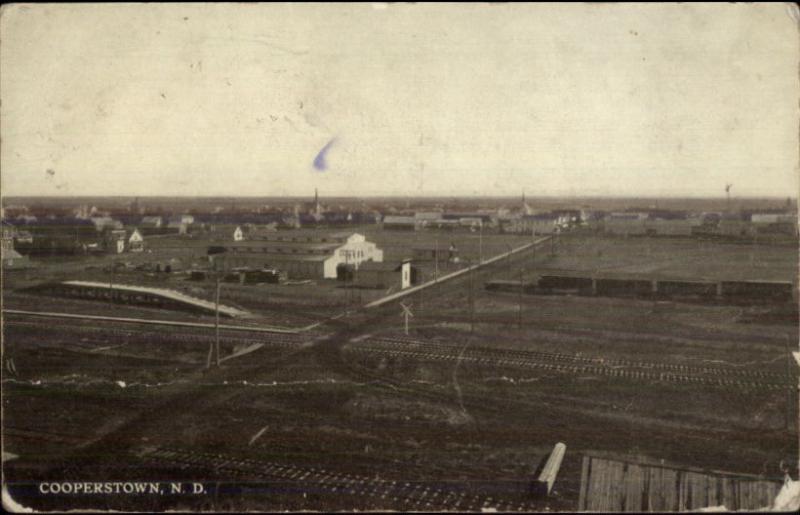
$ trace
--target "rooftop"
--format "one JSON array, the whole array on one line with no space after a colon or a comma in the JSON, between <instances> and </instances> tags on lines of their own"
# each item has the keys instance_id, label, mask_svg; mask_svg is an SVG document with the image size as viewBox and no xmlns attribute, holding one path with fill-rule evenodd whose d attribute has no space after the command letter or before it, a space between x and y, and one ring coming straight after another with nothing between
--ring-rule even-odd
<instances>
[{"instance_id":1,"label":"rooftop","mask_svg":"<svg viewBox=\"0 0 800 515\"><path fill-rule=\"evenodd\" d=\"M215 311L215 303L187 295L177 291L163 288L148 287L113 283L113 284L88 281L65 281L61 284L76 286L82 286L107 290L111 289L121 291L144 293L160 296L172 300L211 311ZM224 305L219 305L219 312L228 316L234 317L243 316L249 314L248 312Z\"/></svg>"}]
</instances>

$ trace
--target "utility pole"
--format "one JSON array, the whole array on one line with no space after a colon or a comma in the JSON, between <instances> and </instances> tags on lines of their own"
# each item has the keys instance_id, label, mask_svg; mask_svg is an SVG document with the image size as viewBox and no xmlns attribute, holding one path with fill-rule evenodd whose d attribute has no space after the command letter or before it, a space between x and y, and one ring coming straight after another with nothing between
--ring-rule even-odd
<instances>
[{"instance_id":1,"label":"utility pole","mask_svg":"<svg viewBox=\"0 0 800 515\"><path fill-rule=\"evenodd\" d=\"M349 310L350 306L350 298L349 277L350 273L349 262L350 253L349 249L344 251L345 261L344 277L345 295L345 300L346 310Z\"/></svg>"},{"instance_id":2,"label":"utility pole","mask_svg":"<svg viewBox=\"0 0 800 515\"><path fill-rule=\"evenodd\" d=\"M511 267L511 262L512 246L508 243L507 265L509 277L510 280L513 273Z\"/></svg>"},{"instance_id":3,"label":"utility pole","mask_svg":"<svg viewBox=\"0 0 800 515\"><path fill-rule=\"evenodd\" d=\"M470 277L469 286L469 293L470 315L470 330L471 334L474 333L475 319L475 310L474 287L474 269L473 265L471 261L469 261L469 265L470 269L469 273Z\"/></svg>"},{"instance_id":4,"label":"utility pole","mask_svg":"<svg viewBox=\"0 0 800 515\"><path fill-rule=\"evenodd\" d=\"M479 263L483 263L482 242L482 234L483 220L481 219L479 226Z\"/></svg>"},{"instance_id":5,"label":"utility pole","mask_svg":"<svg viewBox=\"0 0 800 515\"><path fill-rule=\"evenodd\" d=\"M518 296L518 328L521 329L522 325L522 299L524 283L523 284L524 274L524 268L520 268L520 280Z\"/></svg>"},{"instance_id":6,"label":"utility pole","mask_svg":"<svg viewBox=\"0 0 800 515\"><path fill-rule=\"evenodd\" d=\"M215 309L215 339L216 361L216 366L219 367L220 365L220 344L219 321L219 305L221 284L219 275L217 273L216 282Z\"/></svg>"},{"instance_id":7,"label":"utility pole","mask_svg":"<svg viewBox=\"0 0 800 515\"><path fill-rule=\"evenodd\" d=\"M112 302L113 302L113 285L115 277L115 260L112 259L111 266L111 276L109 286L109 297Z\"/></svg>"},{"instance_id":8,"label":"utility pole","mask_svg":"<svg viewBox=\"0 0 800 515\"><path fill-rule=\"evenodd\" d=\"M439 259L438 242L438 238L436 238L435 241L435 246L434 253L435 261L434 278L434 282L438 282L438 265Z\"/></svg>"},{"instance_id":9,"label":"utility pole","mask_svg":"<svg viewBox=\"0 0 800 515\"><path fill-rule=\"evenodd\" d=\"M787 403L785 421L785 428L791 430L791 420L792 422L791 412L793 407L792 396L792 390L787 388ZM793 356L790 350L789 346L788 339L786 341L787 353L789 354L789 358L786 362L787 375L791 378L792 358ZM800 471L800 461L799 463L799 473ZM799 391L800 389L800 382L799 384Z\"/></svg>"}]
</instances>

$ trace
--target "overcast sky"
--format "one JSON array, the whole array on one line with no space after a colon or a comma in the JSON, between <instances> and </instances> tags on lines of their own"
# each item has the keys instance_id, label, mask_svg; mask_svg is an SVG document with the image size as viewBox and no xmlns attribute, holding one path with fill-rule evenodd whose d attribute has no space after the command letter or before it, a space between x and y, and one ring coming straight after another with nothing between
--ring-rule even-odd
<instances>
[{"instance_id":1,"label":"overcast sky","mask_svg":"<svg viewBox=\"0 0 800 515\"><path fill-rule=\"evenodd\" d=\"M570 195L723 196L726 182L737 196L796 196L798 188L798 20L790 4L760 5L271 5L16 5L4 6L0 30L0 159L3 195L309 195L316 185L326 195L519 195Z\"/></svg>"}]
</instances>

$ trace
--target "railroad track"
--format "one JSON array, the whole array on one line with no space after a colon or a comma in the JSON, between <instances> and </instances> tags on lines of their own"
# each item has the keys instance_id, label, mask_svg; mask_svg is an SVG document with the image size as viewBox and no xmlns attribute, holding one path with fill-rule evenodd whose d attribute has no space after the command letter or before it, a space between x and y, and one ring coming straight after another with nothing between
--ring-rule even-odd
<instances>
[{"instance_id":1,"label":"railroad track","mask_svg":"<svg viewBox=\"0 0 800 515\"><path fill-rule=\"evenodd\" d=\"M620 379L702 385L717 387L743 389L779 389L794 388L794 379L789 376L752 371L729 370L709 367L690 367L678 365L673 369L667 364L637 362L622 360L607 361L597 358L590 358L565 354L530 351L500 350L479 348L463 350L452 344L436 344L383 338L365 340L347 348L352 352L376 354L430 361L455 361L470 362L481 365L533 369L574 375L587 374Z\"/></svg>"},{"instance_id":2,"label":"railroad track","mask_svg":"<svg viewBox=\"0 0 800 515\"><path fill-rule=\"evenodd\" d=\"M765 379L769 378L777 380L793 381L795 377L785 374L728 367L705 367L665 363L660 363L590 357L571 354L541 351L479 348L480 352L503 358L510 356L521 358L536 358L549 359L557 361L599 364L608 366L631 367L674 371L678 373L697 374L730 375ZM460 348L457 344L442 342L423 341L401 336L371 338L365 341L383 344L410 346L408 345Z\"/></svg>"},{"instance_id":3,"label":"railroad track","mask_svg":"<svg viewBox=\"0 0 800 515\"><path fill-rule=\"evenodd\" d=\"M552 352L506 349L468 348L462 354L459 346L454 343L423 341L401 336L371 337L348 348L352 351L431 361L453 361L458 359L483 365L532 369L569 374L588 374L630 380L705 385L715 387L745 389L783 389L794 386L795 378L788 375L768 372L719 367L701 367L685 365L590 357ZM214 339L214 334L191 334L140 329L119 329L78 324L68 324L69 330L85 333L102 334L104 338L98 341L107 342L109 338L118 341L145 337L151 343L173 343L206 344ZM256 337L224 336L226 344L252 345L256 343L282 347L298 346L307 340L309 335L275 334L260 334ZM6 321L9 326L25 326L43 329L37 322L11 319Z\"/></svg>"},{"instance_id":4,"label":"railroad track","mask_svg":"<svg viewBox=\"0 0 800 515\"><path fill-rule=\"evenodd\" d=\"M66 332L89 334L102 337L95 340L97 342L108 343L109 340L118 341L124 341L131 338L146 338L149 343L207 343L215 338L213 332L206 330L204 334L155 330L146 328L136 329L122 329L103 326L74 323L67 324L61 323L59 329L61 336ZM282 346L298 345L308 340L311 335L305 334L262 333L255 337L232 336L223 333L223 341L227 343L251 345L257 343ZM42 325L42 323L28 320L8 319L4 320L6 327L26 327L46 331L53 331L50 327Z\"/></svg>"},{"instance_id":5,"label":"railroad track","mask_svg":"<svg viewBox=\"0 0 800 515\"><path fill-rule=\"evenodd\" d=\"M361 475L336 472L317 467L308 467L216 454L161 447L143 454L147 459L185 469L205 467L238 479L258 478L285 483L301 484L307 493L326 493L362 499L364 506L381 509L401 509L409 511L461 511L478 512L484 509L493 509L499 512L527 512L536 510L536 506L528 501L503 499L480 494L475 495L446 483L412 482L373 478Z\"/></svg>"}]
</instances>

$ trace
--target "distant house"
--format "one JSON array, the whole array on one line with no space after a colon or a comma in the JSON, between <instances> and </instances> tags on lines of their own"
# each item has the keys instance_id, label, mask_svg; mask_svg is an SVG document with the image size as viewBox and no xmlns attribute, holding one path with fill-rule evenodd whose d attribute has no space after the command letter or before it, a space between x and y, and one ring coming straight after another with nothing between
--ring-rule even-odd
<instances>
[{"instance_id":1,"label":"distant house","mask_svg":"<svg viewBox=\"0 0 800 515\"><path fill-rule=\"evenodd\" d=\"M480 212L466 212L458 213L453 212L449 213L443 213L441 217L443 221L450 220L454 220L458 222L459 226L474 229L481 227L491 227L495 225L492 214Z\"/></svg>"},{"instance_id":2,"label":"distant house","mask_svg":"<svg viewBox=\"0 0 800 515\"><path fill-rule=\"evenodd\" d=\"M412 231L416 230L417 224L415 217L411 216L401 216L389 215L384 217L383 222L383 230L397 230Z\"/></svg>"},{"instance_id":3,"label":"distant house","mask_svg":"<svg viewBox=\"0 0 800 515\"><path fill-rule=\"evenodd\" d=\"M518 222L521 229L520 233L527 234L540 235L553 234L559 231L563 220L559 215L552 213L540 213L542 214L526 215L521 216Z\"/></svg>"},{"instance_id":4,"label":"distant house","mask_svg":"<svg viewBox=\"0 0 800 515\"><path fill-rule=\"evenodd\" d=\"M12 225L5 222L2 223L2 244L0 248L0 255L2 258L2 263L3 269L9 269L18 268L23 265L27 265L27 258L18 253L14 247L14 242L18 232L16 228Z\"/></svg>"},{"instance_id":5,"label":"distant house","mask_svg":"<svg viewBox=\"0 0 800 515\"><path fill-rule=\"evenodd\" d=\"M90 221L94 224L95 228L98 232L102 232L108 230L117 230L122 229L122 223L107 216L101 217L91 217Z\"/></svg>"},{"instance_id":6,"label":"distant house","mask_svg":"<svg viewBox=\"0 0 800 515\"><path fill-rule=\"evenodd\" d=\"M299 213L293 213L295 214L287 215L283 216L280 221L280 225L284 227L295 228L301 228L301 221Z\"/></svg>"},{"instance_id":7,"label":"distant house","mask_svg":"<svg viewBox=\"0 0 800 515\"><path fill-rule=\"evenodd\" d=\"M182 216L178 217L174 217L169 220L166 227L167 231L172 233L176 232L181 235L187 234L188 232L189 223L184 222Z\"/></svg>"},{"instance_id":8,"label":"distant house","mask_svg":"<svg viewBox=\"0 0 800 515\"><path fill-rule=\"evenodd\" d=\"M462 217L458 219L459 227L467 228L474 231L475 230L482 229L484 225L483 219L478 217Z\"/></svg>"},{"instance_id":9,"label":"distant house","mask_svg":"<svg viewBox=\"0 0 800 515\"><path fill-rule=\"evenodd\" d=\"M18 234L17 228L13 225L3 221L2 224L2 251L5 251L13 249L13 243Z\"/></svg>"},{"instance_id":10,"label":"distant house","mask_svg":"<svg viewBox=\"0 0 800 515\"><path fill-rule=\"evenodd\" d=\"M417 228L421 228L434 227L438 222L443 220L441 212L431 211L433 212L416 212L414 216Z\"/></svg>"},{"instance_id":11,"label":"distant house","mask_svg":"<svg viewBox=\"0 0 800 515\"><path fill-rule=\"evenodd\" d=\"M368 288L383 289L394 288L398 290L406 289L417 282L417 271L411 264L411 260L405 260L400 263L384 263L370 262L362 264L355 273L354 280L354 285L358 287Z\"/></svg>"},{"instance_id":12,"label":"distant house","mask_svg":"<svg viewBox=\"0 0 800 515\"><path fill-rule=\"evenodd\" d=\"M128 248L130 252L142 252L144 249L144 240L142 234L135 228L128 239Z\"/></svg>"},{"instance_id":13,"label":"distant house","mask_svg":"<svg viewBox=\"0 0 800 515\"><path fill-rule=\"evenodd\" d=\"M194 215L182 214L180 215L176 215L168 217L168 225L174 225L176 226L181 224L190 225L195 223Z\"/></svg>"},{"instance_id":14,"label":"distant house","mask_svg":"<svg viewBox=\"0 0 800 515\"><path fill-rule=\"evenodd\" d=\"M105 249L108 252L119 254L125 251L126 241L126 231L123 229L115 229L113 230L108 230L104 232L103 241Z\"/></svg>"},{"instance_id":15,"label":"distant house","mask_svg":"<svg viewBox=\"0 0 800 515\"><path fill-rule=\"evenodd\" d=\"M243 239L248 240L268 240L274 236L278 229L278 224L273 222L265 225L249 225L244 228L243 233Z\"/></svg>"},{"instance_id":16,"label":"distant house","mask_svg":"<svg viewBox=\"0 0 800 515\"><path fill-rule=\"evenodd\" d=\"M233 241L243 241L244 239L244 233L241 227L242 226L238 226L234 229L233 234Z\"/></svg>"},{"instance_id":17,"label":"distant house","mask_svg":"<svg viewBox=\"0 0 800 515\"><path fill-rule=\"evenodd\" d=\"M40 219L35 224L27 225L26 230L30 232L32 244L18 246L18 251L32 255L65 255L81 253L90 249L101 248L102 236L91 221L69 217L57 217L53 216Z\"/></svg>"},{"instance_id":18,"label":"distant house","mask_svg":"<svg viewBox=\"0 0 800 515\"><path fill-rule=\"evenodd\" d=\"M33 244L33 235L29 231L23 230L18 231L14 239L15 243L26 244Z\"/></svg>"},{"instance_id":19,"label":"distant house","mask_svg":"<svg viewBox=\"0 0 800 515\"><path fill-rule=\"evenodd\" d=\"M145 229L161 229L164 223L162 216L146 216L141 219L140 226Z\"/></svg>"},{"instance_id":20,"label":"distant house","mask_svg":"<svg viewBox=\"0 0 800 515\"><path fill-rule=\"evenodd\" d=\"M579 225L581 220L581 211L574 209L562 209L551 211L551 213L557 217L559 227L566 228L573 227Z\"/></svg>"},{"instance_id":21,"label":"distant house","mask_svg":"<svg viewBox=\"0 0 800 515\"><path fill-rule=\"evenodd\" d=\"M240 241L235 239L237 229L241 230L244 237L244 229L240 227L240 225L233 223L218 223L203 224L203 228L208 232L210 237L215 241Z\"/></svg>"}]
</instances>

